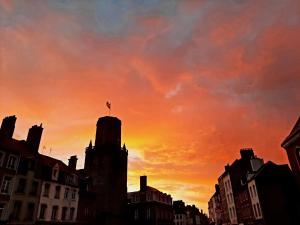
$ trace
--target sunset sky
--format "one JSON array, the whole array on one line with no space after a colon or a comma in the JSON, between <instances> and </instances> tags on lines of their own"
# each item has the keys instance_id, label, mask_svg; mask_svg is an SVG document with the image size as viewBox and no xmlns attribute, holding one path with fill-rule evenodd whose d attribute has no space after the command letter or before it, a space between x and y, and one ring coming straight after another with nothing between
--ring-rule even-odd
<instances>
[{"instance_id":1,"label":"sunset sky","mask_svg":"<svg viewBox=\"0 0 300 225\"><path fill-rule=\"evenodd\" d=\"M14 137L21 140L26 138L28 128L35 124L43 123L44 130L40 152L59 158L66 162L69 156L77 154L79 158L79 168L83 167L84 151L90 140L94 140L97 118L109 114L105 105L106 100L112 101L112 114L122 119L122 138L129 150L128 190L138 190L140 175L148 175L149 185L171 194L174 200L182 199L187 203L195 204L207 212L207 203L214 190L214 186L225 165L238 158L240 148L251 146L259 157L279 163L288 163L285 152L280 146L300 114L300 0L294 0L218 0L203 1L183 0L147 0L117 1L101 0L97 1L63 0L34 1L28 0L0 0L0 116L17 115L17 123Z\"/></svg>"}]
</instances>

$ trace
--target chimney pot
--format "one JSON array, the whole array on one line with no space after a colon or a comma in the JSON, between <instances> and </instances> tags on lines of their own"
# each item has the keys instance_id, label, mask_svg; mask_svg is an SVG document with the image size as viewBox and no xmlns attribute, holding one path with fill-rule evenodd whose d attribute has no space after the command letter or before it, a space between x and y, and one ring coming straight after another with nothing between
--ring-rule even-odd
<instances>
[{"instance_id":1,"label":"chimney pot","mask_svg":"<svg viewBox=\"0 0 300 225\"><path fill-rule=\"evenodd\" d=\"M0 133L4 135L4 136L8 138L12 138L14 132L16 120L17 119L15 115L11 116L9 116L4 118L1 125Z\"/></svg>"},{"instance_id":2,"label":"chimney pot","mask_svg":"<svg viewBox=\"0 0 300 225\"><path fill-rule=\"evenodd\" d=\"M147 190L147 176L141 176L140 179L140 191L144 191L143 192Z\"/></svg>"},{"instance_id":3,"label":"chimney pot","mask_svg":"<svg viewBox=\"0 0 300 225\"><path fill-rule=\"evenodd\" d=\"M38 152L41 139L43 130L44 129L40 126L34 125L29 129L26 141L34 153L36 153Z\"/></svg>"}]
</instances>

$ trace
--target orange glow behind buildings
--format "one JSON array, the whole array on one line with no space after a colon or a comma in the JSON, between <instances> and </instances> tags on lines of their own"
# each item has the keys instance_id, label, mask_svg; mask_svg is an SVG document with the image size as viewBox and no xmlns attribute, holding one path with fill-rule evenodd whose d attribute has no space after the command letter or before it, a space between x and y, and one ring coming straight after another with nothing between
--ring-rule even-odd
<instances>
[{"instance_id":1,"label":"orange glow behind buildings","mask_svg":"<svg viewBox=\"0 0 300 225\"><path fill-rule=\"evenodd\" d=\"M299 114L300 91L300 1L291 1L234 1L229 2L200 1L147 1L138 5L125 2L95 1L88 4L79 1L68 4L61 1L0 1L0 116L16 115L18 119L14 137L25 140L29 126L42 123L45 128L40 151L66 161L70 155L77 154L79 158L79 167L83 168L84 152L90 140L94 140L97 118L109 114L105 104L108 99L112 102L112 114L122 120L122 137L129 151L128 190L137 190L139 175L148 175L150 185L171 194L173 198L197 205L207 212L207 203L214 190L214 186L225 165L239 157L239 148L252 147L259 157L279 163L287 163L286 155L280 144L291 128Z\"/></svg>"}]
</instances>

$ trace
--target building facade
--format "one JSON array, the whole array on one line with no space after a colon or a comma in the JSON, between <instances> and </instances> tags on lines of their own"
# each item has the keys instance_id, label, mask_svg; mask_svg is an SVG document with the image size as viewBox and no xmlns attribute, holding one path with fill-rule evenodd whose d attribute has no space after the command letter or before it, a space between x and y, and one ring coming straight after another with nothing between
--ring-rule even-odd
<instances>
[{"instance_id":1,"label":"building facade","mask_svg":"<svg viewBox=\"0 0 300 225\"><path fill-rule=\"evenodd\" d=\"M287 165L278 165L270 161L265 164L254 174L248 178L248 190L250 194L251 204L254 216L254 224L261 225L259 224L270 225L279 225L283 224L290 225L295 225L299 223L299 214L298 210L299 206L299 198L297 195L297 187L291 171Z\"/></svg>"},{"instance_id":2,"label":"building facade","mask_svg":"<svg viewBox=\"0 0 300 225\"><path fill-rule=\"evenodd\" d=\"M222 208L221 215L222 213L221 223L224 225L246 223L249 221L252 221L252 216L251 212L245 212L244 205L251 205L250 198L247 198L247 190L246 186L247 180L247 174L255 172L263 163L263 160L255 156L253 149L241 149L240 152L241 158L236 160L230 165L225 166L225 170L223 174L219 177L218 182L220 188L221 204Z\"/></svg>"},{"instance_id":3,"label":"building facade","mask_svg":"<svg viewBox=\"0 0 300 225\"><path fill-rule=\"evenodd\" d=\"M39 224L56 223L75 223L77 218L77 211L79 196L79 189L78 176L76 172L76 162L75 164L75 169L72 164L66 165L61 161L48 156L40 155L39 158L39 165L41 169L41 192L39 200L37 218ZM72 156L70 161L75 158L77 160L76 156Z\"/></svg>"},{"instance_id":4,"label":"building facade","mask_svg":"<svg viewBox=\"0 0 300 225\"><path fill-rule=\"evenodd\" d=\"M173 202L174 214L174 225L187 225L187 221L186 208L185 203L181 200L177 201L175 201Z\"/></svg>"},{"instance_id":5,"label":"building facade","mask_svg":"<svg viewBox=\"0 0 300 225\"><path fill-rule=\"evenodd\" d=\"M135 192L128 193L128 223L131 225L174 225L174 214L172 202L172 198L171 196L156 189L147 185L147 176L140 176L140 190Z\"/></svg>"},{"instance_id":6,"label":"building facade","mask_svg":"<svg viewBox=\"0 0 300 225\"><path fill-rule=\"evenodd\" d=\"M74 224L76 219L75 216L77 211L78 199L78 183L65 183L69 180L72 182L68 177L76 177L76 168L69 167L59 160L43 155L38 152L43 130L42 125L38 126L36 125L30 128L26 140L17 140L13 138L13 134L16 120L15 116L5 117L1 125L0 136L0 163L2 167L0 169L1 182L0 195L0 216L2 224L16 224L20 225L41 224L65 224L60 217L55 218L47 215L54 213L50 209L54 203L59 207L66 206L73 208L74 220L68 220L68 224ZM72 190L76 190L75 200L73 198L71 203L62 198L52 199L50 198L46 200L44 195L46 182L58 186L68 185ZM52 168L56 168L56 179L51 179ZM41 217L42 212L44 212L44 217Z\"/></svg>"},{"instance_id":7,"label":"building facade","mask_svg":"<svg viewBox=\"0 0 300 225\"><path fill-rule=\"evenodd\" d=\"M220 188L221 208L221 216L219 224L225 225L231 225L235 224L242 225L278 225L282 224L289 225L294 225L298 224L300 220L299 202L299 192L294 177L292 173L287 165L277 165L271 162L264 163L262 159L256 157L252 149L241 149L241 159L235 160L233 164L225 166L225 171L218 179ZM210 199L209 206L209 210L212 223L217 224L214 219L215 215L213 203L214 196Z\"/></svg>"},{"instance_id":8,"label":"building facade","mask_svg":"<svg viewBox=\"0 0 300 225\"><path fill-rule=\"evenodd\" d=\"M209 218L211 223L215 225L219 225L222 224L221 217L222 219L222 209L221 200L220 189L219 185L215 185L215 190L216 190L212 197L210 199L208 203Z\"/></svg>"},{"instance_id":9,"label":"building facade","mask_svg":"<svg viewBox=\"0 0 300 225\"><path fill-rule=\"evenodd\" d=\"M16 181L17 171L18 170L21 157L21 154L19 150L19 147L23 148L25 146L17 141L12 139L15 127L16 118L15 116L11 116L3 119L0 131L0 179L1 183L0 190L0 223L6 223L10 218L11 196L14 190L15 185Z\"/></svg>"}]
</instances>

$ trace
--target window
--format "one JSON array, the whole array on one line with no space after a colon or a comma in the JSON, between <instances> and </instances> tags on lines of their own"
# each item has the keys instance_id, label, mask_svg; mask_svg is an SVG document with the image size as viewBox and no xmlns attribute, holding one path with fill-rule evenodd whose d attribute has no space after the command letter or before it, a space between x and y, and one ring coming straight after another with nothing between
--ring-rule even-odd
<instances>
[{"instance_id":1,"label":"window","mask_svg":"<svg viewBox=\"0 0 300 225\"><path fill-rule=\"evenodd\" d=\"M67 207L63 207L62 210L61 220L63 221L66 220L67 210L68 208Z\"/></svg>"},{"instance_id":2,"label":"window","mask_svg":"<svg viewBox=\"0 0 300 225\"><path fill-rule=\"evenodd\" d=\"M36 181L32 181L31 192L30 190L30 195L35 196L37 195L38 187L39 183Z\"/></svg>"},{"instance_id":3,"label":"window","mask_svg":"<svg viewBox=\"0 0 300 225\"><path fill-rule=\"evenodd\" d=\"M67 188L66 187L64 195L64 199L68 199L69 191L71 189Z\"/></svg>"},{"instance_id":4,"label":"window","mask_svg":"<svg viewBox=\"0 0 300 225\"><path fill-rule=\"evenodd\" d=\"M58 170L56 169L54 169L53 172L53 177L57 177Z\"/></svg>"},{"instance_id":5,"label":"window","mask_svg":"<svg viewBox=\"0 0 300 225\"><path fill-rule=\"evenodd\" d=\"M35 165L35 161L33 160L29 160L28 163L28 169L30 170L34 170Z\"/></svg>"},{"instance_id":6,"label":"window","mask_svg":"<svg viewBox=\"0 0 300 225\"><path fill-rule=\"evenodd\" d=\"M34 216L34 214L35 204L33 203L28 203L27 208L26 220L28 221L32 221Z\"/></svg>"},{"instance_id":7,"label":"window","mask_svg":"<svg viewBox=\"0 0 300 225\"><path fill-rule=\"evenodd\" d=\"M0 203L0 219L1 221L2 217L5 207L5 203Z\"/></svg>"},{"instance_id":8,"label":"window","mask_svg":"<svg viewBox=\"0 0 300 225\"><path fill-rule=\"evenodd\" d=\"M146 214L146 218L148 221L151 217L151 209L149 208L147 208Z\"/></svg>"},{"instance_id":9,"label":"window","mask_svg":"<svg viewBox=\"0 0 300 225\"><path fill-rule=\"evenodd\" d=\"M18 183L18 187L17 188L16 193L25 193L26 183L27 182L26 179L22 178L20 178Z\"/></svg>"},{"instance_id":10,"label":"window","mask_svg":"<svg viewBox=\"0 0 300 225\"><path fill-rule=\"evenodd\" d=\"M17 157L13 155L10 155L8 160L7 167L7 168L12 169L14 169L14 171L17 167Z\"/></svg>"},{"instance_id":11,"label":"window","mask_svg":"<svg viewBox=\"0 0 300 225\"><path fill-rule=\"evenodd\" d=\"M45 183L44 187L44 191L43 196L45 197L49 197L50 184L49 183Z\"/></svg>"},{"instance_id":12,"label":"window","mask_svg":"<svg viewBox=\"0 0 300 225\"><path fill-rule=\"evenodd\" d=\"M84 215L85 217L89 216L89 208L85 208L84 213Z\"/></svg>"},{"instance_id":13,"label":"window","mask_svg":"<svg viewBox=\"0 0 300 225\"><path fill-rule=\"evenodd\" d=\"M134 214L134 219L137 220L138 220L138 216L139 218L138 213L138 209L135 209Z\"/></svg>"},{"instance_id":14,"label":"window","mask_svg":"<svg viewBox=\"0 0 300 225\"><path fill-rule=\"evenodd\" d=\"M236 216L235 212L235 208L234 205L232 209L233 215L234 219Z\"/></svg>"},{"instance_id":15,"label":"window","mask_svg":"<svg viewBox=\"0 0 300 225\"><path fill-rule=\"evenodd\" d=\"M253 190L254 196L257 196L256 188L254 184L253 186Z\"/></svg>"},{"instance_id":16,"label":"window","mask_svg":"<svg viewBox=\"0 0 300 225\"><path fill-rule=\"evenodd\" d=\"M15 201L14 204L13 210L11 216L12 220L17 221L19 220L21 208L22 206L22 202L20 201Z\"/></svg>"},{"instance_id":17,"label":"window","mask_svg":"<svg viewBox=\"0 0 300 225\"><path fill-rule=\"evenodd\" d=\"M1 151L0 152L0 166L2 166L4 161L5 153Z\"/></svg>"},{"instance_id":18,"label":"window","mask_svg":"<svg viewBox=\"0 0 300 225\"><path fill-rule=\"evenodd\" d=\"M253 206L254 214L255 218L259 216L257 216L257 211L255 203Z\"/></svg>"},{"instance_id":19,"label":"window","mask_svg":"<svg viewBox=\"0 0 300 225\"><path fill-rule=\"evenodd\" d=\"M72 191L72 196L71 196L74 201L76 198L76 190L74 188Z\"/></svg>"},{"instance_id":20,"label":"window","mask_svg":"<svg viewBox=\"0 0 300 225\"><path fill-rule=\"evenodd\" d=\"M74 218L75 208L71 207L73 208L70 208L70 217L69 217L71 221L75 219Z\"/></svg>"},{"instance_id":21,"label":"window","mask_svg":"<svg viewBox=\"0 0 300 225\"><path fill-rule=\"evenodd\" d=\"M57 163L53 168L52 171L52 178L53 180L57 180L59 175L59 167Z\"/></svg>"},{"instance_id":22,"label":"window","mask_svg":"<svg viewBox=\"0 0 300 225\"><path fill-rule=\"evenodd\" d=\"M61 186L56 186L55 191L55 198L57 199L61 198L60 197Z\"/></svg>"},{"instance_id":23,"label":"window","mask_svg":"<svg viewBox=\"0 0 300 225\"><path fill-rule=\"evenodd\" d=\"M53 206L52 209L51 220L57 220L58 208L58 206Z\"/></svg>"},{"instance_id":24,"label":"window","mask_svg":"<svg viewBox=\"0 0 300 225\"><path fill-rule=\"evenodd\" d=\"M257 205L258 217L261 217L262 216L261 212L260 205L258 202Z\"/></svg>"},{"instance_id":25,"label":"window","mask_svg":"<svg viewBox=\"0 0 300 225\"><path fill-rule=\"evenodd\" d=\"M40 213L39 218L41 219L45 219L45 215L47 210L47 205L46 204L42 204L40 209Z\"/></svg>"},{"instance_id":26,"label":"window","mask_svg":"<svg viewBox=\"0 0 300 225\"><path fill-rule=\"evenodd\" d=\"M9 194L11 190L12 184L12 177L5 176L3 179L3 180L1 188L1 193Z\"/></svg>"}]
</instances>

